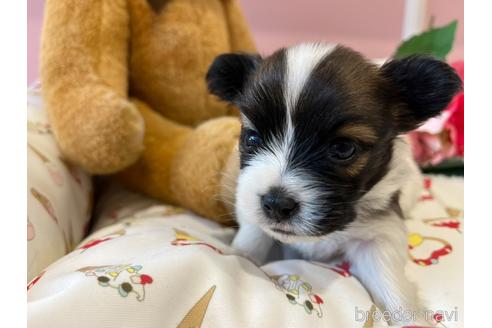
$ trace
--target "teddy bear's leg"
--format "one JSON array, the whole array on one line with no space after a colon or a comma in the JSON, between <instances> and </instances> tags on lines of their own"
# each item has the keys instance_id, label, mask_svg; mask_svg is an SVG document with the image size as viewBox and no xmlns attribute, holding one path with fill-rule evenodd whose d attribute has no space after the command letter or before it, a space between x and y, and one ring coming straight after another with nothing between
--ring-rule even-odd
<instances>
[{"instance_id":1,"label":"teddy bear's leg","mask_svg":"<svg viewBox=\"0 0 492 328\"><path fill-rule=\"evenodd\" d=\"M137 162L119 175L120 180L133 189L140 191L169 203L189 208L199 214L222 223L231 223L231 207L227 206L233 201L235 177L239 168L237 149L237 144L240 132L240 123L237 118L229 117L216 118L205 122L194 128L180 125L160 115L151 109L141 101L134 100L144 119L146 128L146 132L144 140L145 151Z\"/></svg>"},{"instance_id":2,"label":"teddy bear's leg","mask_svg":"<svg viewBox=\"0 0 492 328\"><path fill-rule=\"evenodd\" d=\"M41 79L43 96L54 133L64 156L83 167L90 172L100 174L116 172L136 161L143 148L143 137L144 125L140 114L134 105L127 100L128 79L129 15L126 0L46 0L41 55Z\"/></svg>"}]
</instances>

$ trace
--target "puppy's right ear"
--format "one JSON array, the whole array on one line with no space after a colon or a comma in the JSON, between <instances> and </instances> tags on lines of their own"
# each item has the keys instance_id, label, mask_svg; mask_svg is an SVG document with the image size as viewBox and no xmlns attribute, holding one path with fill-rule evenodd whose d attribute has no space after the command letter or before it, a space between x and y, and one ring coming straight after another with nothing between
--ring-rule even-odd
<instances>
[{"instance_id":1,"label":"puppy's right ear","mask_svg":"<svg viewBox=\"0 0 492 328\"><path fill-rule=\"evenodd\" d=\"M251 73L257 68L261 61L261 57L258 55L242 54L224 54L215 58L207 73L206 78L209 91L223 100L227 101L232 103L241 92L242 92L246 82Z\"/></svg>"},{"instance_id":2,"label":"puppy's right ear","mask_svg":"<svg viewBox=\"0 0 492 328\"><path fill-rule=\"evenodd\" d=\"M462 81L454 69L444 62L425 55L414 55L401 59L394 59L385 63L381 68L383 74L391 84L394 92L395 99L399 104L393 112L394 117L400 132L406 132L411 131L430 118L436 116L446 108L451 101L454 95L462 89Z\"/></svg>"}]
</instances>

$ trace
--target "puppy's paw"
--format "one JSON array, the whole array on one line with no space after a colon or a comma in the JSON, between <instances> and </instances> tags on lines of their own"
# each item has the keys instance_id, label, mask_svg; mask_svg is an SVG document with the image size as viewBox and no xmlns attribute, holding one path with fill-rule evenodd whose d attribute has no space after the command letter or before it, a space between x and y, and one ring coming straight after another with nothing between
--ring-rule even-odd
<instances>
[{"instance_id":1,"label":"puppy's paw","mask_svg":"<svg viewBox=\"0 0 492 328\"><path fill-rule=\"evenodd\" d=\"M264 264L268 256L270 250L273 244L273 239L265 234L260 228L254 225L243 223L240 228L233 241L232 246L238 254L248 259L258 266Z\"/></svg>"},{"instance_id":2,"label":"puppy's paw","mask_svg":"<svg viewBox=\"0 0 492 328\"><path fill-rule=\"evenodd\" d=\"M245 258L254 264L259 267L260 266L264 264L265 264L266 260L264 255L254 251L255 250L245 250L237 248L235 248L234 251L235 255Z\"/></svg>"}]
</instances>

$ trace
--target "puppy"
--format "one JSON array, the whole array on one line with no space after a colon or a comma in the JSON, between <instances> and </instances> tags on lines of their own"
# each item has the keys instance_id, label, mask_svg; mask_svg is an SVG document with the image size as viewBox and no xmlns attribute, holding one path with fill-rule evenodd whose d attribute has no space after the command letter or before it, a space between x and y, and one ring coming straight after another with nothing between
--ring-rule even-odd
<instances>
[{"instance_id":1,"label":"puppy","mask_svg":"<svg viewBox=\"0 0 492 328\"><path fill-rule=\"evenodd\" d=\"M442 111L461 88L460 78L448 64L426 56L412 56L388 61L380 67L370 62L357 52L342 46L333 46L319 43L299 45L279 50L267 58L246 54L224 54L215 59L206 76L210 92L237 106L241 111L242 129L239 143L240 165L235 198L235 211L240 227L232 245L260 264L264 262L274 239L290 244L308 259L326 261L336 255L345 257L351 264L351 271L369 291L375 303L383 310L393 311L404 310L415 311L419 309L415 287L406 279L404 269L407 259L407 235L402 215L416 200L421 183L420 174L403 135Z\"/></svg>"}]
</instances>

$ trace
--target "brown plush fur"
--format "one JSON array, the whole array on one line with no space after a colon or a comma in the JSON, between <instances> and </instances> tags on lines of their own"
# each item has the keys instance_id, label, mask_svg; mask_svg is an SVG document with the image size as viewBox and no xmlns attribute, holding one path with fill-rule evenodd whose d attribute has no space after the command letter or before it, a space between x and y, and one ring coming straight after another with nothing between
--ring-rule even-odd
<instances>
[{"instance_id":1,"label":"brown plush fur","mask_svg":"<svg viewBox=\"0 0 492 328\"><path fill-rule=\"evenodd\" d=\"M228 115L237 116L237 111L208 93L204 77L211 62L218 54L235 51L254 52L254 46L236 0L175 0L159 1L135 0L47 0L46 4L41 56L41 77L43 94L52 126L61 150L68 159L95 174L119 173L118 177L131 187L168 202L190 208L198 213L219 221L227 220L228 212L220 195L224 194L223 177L227 170L233 170L227 164L233 154L239 131L238 119L223 117Z\"/></svg>"}]
</instances>

